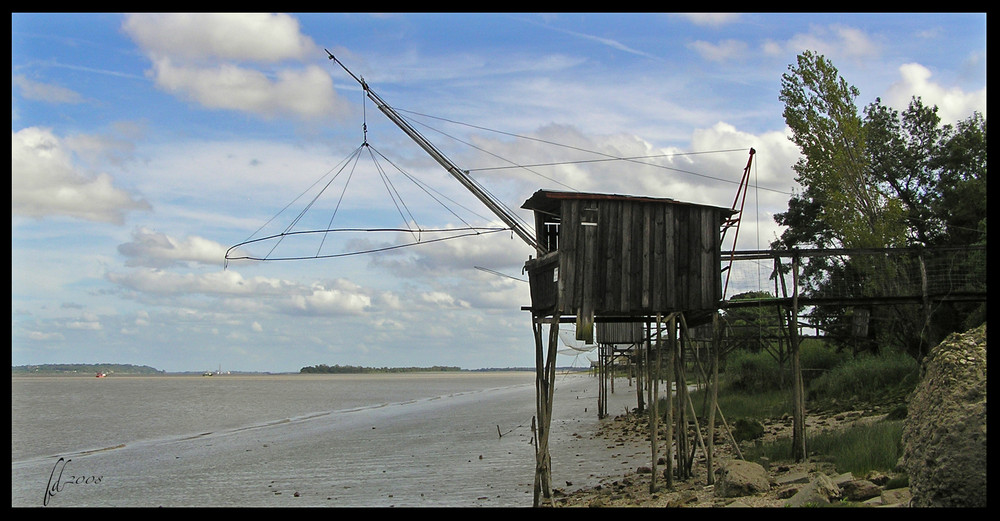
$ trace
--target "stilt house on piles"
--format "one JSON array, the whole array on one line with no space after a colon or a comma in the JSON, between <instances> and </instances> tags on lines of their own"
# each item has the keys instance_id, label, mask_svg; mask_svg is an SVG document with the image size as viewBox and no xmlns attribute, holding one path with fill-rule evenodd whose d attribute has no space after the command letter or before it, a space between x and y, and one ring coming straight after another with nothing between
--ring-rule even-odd
<instances>
[{"instance_id":1,"label":"stilt house on piles","mask_svg":"<svg viewBox=\"0 0 1000 521\"><path fill-rule=\"evenodd\" d=\"M576 319L578 339L593 342L595 321L606 324L602 337L629 340L630 332L642 330L629 325L657 315L683 311L690 326L708 319L717 310L722 299L721 254L722 228L735 212L729 208L687 203L667 198L539 190L521 206L534 212L537 242L545 247L545 253L526 262L525 268L529 276L532 313L537 316L553 316Z\"/></svg>"}]
</instances>

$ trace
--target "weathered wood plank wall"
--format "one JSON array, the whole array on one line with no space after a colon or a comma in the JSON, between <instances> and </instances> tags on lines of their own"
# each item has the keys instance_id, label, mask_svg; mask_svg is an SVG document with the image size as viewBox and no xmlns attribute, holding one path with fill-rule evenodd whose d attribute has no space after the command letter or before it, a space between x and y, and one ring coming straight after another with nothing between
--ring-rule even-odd
<instances>
[{"instance_id":1,"label":"weathered wood plank wall","mask_svg":"<svg viewBox=\"0 0 1000 521\"><path fill-rule=\"evenodd\" d=\"M558 253L560 302L563 313L593 312L608 315L638 315L679 310L714 309L721 296L721 269L720 233L724 209L705 206L619 199L609 200L563 199L560 206L559 246Z\"/></svg>"}]
</instances>

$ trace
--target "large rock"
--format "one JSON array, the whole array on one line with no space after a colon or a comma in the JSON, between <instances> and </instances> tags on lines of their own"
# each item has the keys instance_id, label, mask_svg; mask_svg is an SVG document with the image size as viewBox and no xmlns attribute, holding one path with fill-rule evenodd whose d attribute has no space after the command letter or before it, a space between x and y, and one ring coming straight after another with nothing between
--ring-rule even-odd
<instances>
[{"instance_id":1,"label":"large rock","mask_svg":"<svg viewBox=\"0 0 1000 521\"><path fill-rule=\"evenodd\" d=\"M786 501L784 505L788 507L821 506L832 502L839 499L843 495L837 484L827 475L820 473L816 473L812 475L808 485L799 489L793 496Z\"/></svg>"},{"instance_id":2,"label":"large rock","mask_svg":"<svg viewBox=\"0 0 1000 521\"><path fill-rule=\"evenodd\" d=\"M908 474L913 507L987 507L987 434L986 389L987 383L986 324L966 333L951 335L929 353L923 362L921 381L908 399L908 411L903 430L903 465Z\"/></svg>"},{"instance_id":3,"label":"large rock","mask_svg":"<svg viewBox=\"0 0 1000 521\"><path fill-rule=\"evenodd\" d=\"M849 481L839 486L844 498L849 501L860 502L865 501L878 496L882 493L882 488L870 481L861 479Z\"/></svg>"},{"instance_id":4,"label":"large rock","mask_svg":"<svg viewBox=\"0 0 1000 521\"><path fill-rule=\"evenodd\" d=\"M739 497L769 491L771 483L767 471L759 464L742 460L735 459L727 462L716 471L716 481L714 491L716 497Z\"/></svg>"}]
</instances>

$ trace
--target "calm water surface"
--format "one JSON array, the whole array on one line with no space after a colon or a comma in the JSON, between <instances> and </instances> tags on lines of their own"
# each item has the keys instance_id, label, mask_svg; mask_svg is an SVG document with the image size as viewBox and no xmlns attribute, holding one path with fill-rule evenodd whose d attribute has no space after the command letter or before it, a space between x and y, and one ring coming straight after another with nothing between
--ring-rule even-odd
<instances>
[{"instance_id":1,"label":"calm water surface","mask_svg":"<svg viewBox=\"0 0 1000 521\"><path fill-rule=\"evenodd\" d=\"M500 506L531 506L534 456L530 424L536 408L533 372L468 373L464 372L375 375L318 375L90 377L12 377L12 506ZM642 464L642 447L624 447L609 455L605 441L591 438L599 423L596 417L597 379L577 373L558 377L552 437L553 482L575 481L578 486L592 484L609 473L621 475L620 467ZM628 392L618 392L609 408L613 412L633 402Z\"/></svg>"}]
</instances>

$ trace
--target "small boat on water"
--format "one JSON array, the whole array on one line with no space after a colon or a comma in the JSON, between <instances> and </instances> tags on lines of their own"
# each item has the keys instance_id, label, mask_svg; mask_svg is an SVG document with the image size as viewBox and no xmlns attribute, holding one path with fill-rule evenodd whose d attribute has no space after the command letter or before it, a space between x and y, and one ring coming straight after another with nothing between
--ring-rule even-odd
<instances>
[{"instance_id":1,"label":"small boat on water","mask_svg":"<svg viewBox=\"0 0 1000 521\"><path fill-rule=\"evenodd\" d=\"M107 376L107 374L103 372L97 372L96 375L97 378L103 378Z\"/></svg>"}]
</instances>

